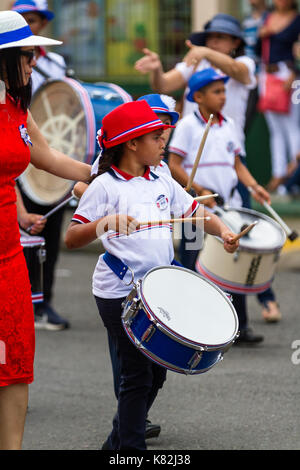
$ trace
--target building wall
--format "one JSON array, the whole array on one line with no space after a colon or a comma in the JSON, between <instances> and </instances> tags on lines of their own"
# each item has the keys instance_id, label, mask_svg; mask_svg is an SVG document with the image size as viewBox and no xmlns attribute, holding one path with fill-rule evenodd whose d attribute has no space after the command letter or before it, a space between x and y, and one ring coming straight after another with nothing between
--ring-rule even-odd
<instances>
[{"instance_id":1,"label":"building wall","mask_svg":"<svg viewBox=\"0 0 300 470\"><path fill-rule=\"evenodd\" d=\"M9 10L14 2L13 0L1 0L0 9L1 10Z\"/></svg>"}]
</instances>

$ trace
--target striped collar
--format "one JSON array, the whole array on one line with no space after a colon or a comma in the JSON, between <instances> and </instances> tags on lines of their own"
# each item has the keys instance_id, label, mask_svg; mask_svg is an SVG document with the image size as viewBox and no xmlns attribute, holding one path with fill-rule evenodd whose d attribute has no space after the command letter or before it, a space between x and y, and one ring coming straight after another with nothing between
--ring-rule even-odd
<instances>
[{"instance_id":1,"label":"striped collar","mask_svg":"<svg viewBox=\"0 0 300 470\"><path fill-rule=\"evenodd\" d=\"M199 109L198 107L198 109L194 111L194 114L201 123L206 125L208 122L208 121L203 115ZM227 121L225 117L220 113L218 115L219 122L219 126L221 127L223 123Z\"/></svg>"},{"instance_id":2,"label":"striped collar","mask_svg":"<svg viewBox=\"0 0 300 470\"><path fill-rule=\"evenodd\" d=\"M111 173L118 178L124 180L124 181L128 181L136 177L118 168L114 165L112 165L111 168ZM144 178L149 181L157 179L159 177L152 171L151 171L149 166L147 166L143 178Z\"/></svg>"}]
</instances>

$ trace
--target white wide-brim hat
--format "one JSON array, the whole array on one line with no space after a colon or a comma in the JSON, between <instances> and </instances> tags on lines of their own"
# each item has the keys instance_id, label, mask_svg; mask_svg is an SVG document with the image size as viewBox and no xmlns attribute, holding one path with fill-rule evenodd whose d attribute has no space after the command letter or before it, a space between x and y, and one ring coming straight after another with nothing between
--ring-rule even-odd
<instances>
[{"instance_id":1,"label":"white wide-brim hat","mask_svg":"<svg viewBox=\"0 0 300 470\"><path fill-rule=\"evenodd\" d=\"M59 45L63 42L41 36L37 36L33 35L31 30L28 24L25 20L22 15L14 11L2 11L0 14L0 50L10 48L16 47L37 46L46 46Z\"/></svg>"}]
</instances>

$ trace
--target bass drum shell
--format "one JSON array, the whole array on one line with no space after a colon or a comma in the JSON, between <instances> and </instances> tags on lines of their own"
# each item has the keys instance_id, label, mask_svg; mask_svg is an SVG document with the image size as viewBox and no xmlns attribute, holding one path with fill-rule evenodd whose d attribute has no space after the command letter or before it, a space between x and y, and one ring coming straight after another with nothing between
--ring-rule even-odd
<instances>
[{"instance_id":1,"label":"bass drum shell","mask_svg":"<svg viewBox=\"0 0 300 470\"><path fill-rule=\"evenodd\" d=\"M234 208L229 208L219 215L223 222L232 230L236 233L239 233L243 227L252 223L258 220L258 224L250 231L248 235L240 239L238 250L233 254L227 253L224 249L222 240L217 237L209 235L206 236L203 248L199 254L196 264L196 271L214 283L223 290L238 294L250 294L254 295L266 291L272 283L282 248L286 240L286 236L279 224L269 217L256 211L243 208L238 209Z\"/></svg>"},{"instance_id":2,"label":"bass drum shell","mask_svg":"<svg viewBox=\"0 0 300 470\"><path fill-rule=\"evenodd\" d=\"M91 164L96 157L98 150L96 142L97 130L101 127L103 117L119 105L132 100L131 96L119 86L109 83L99 83L93 84L81 82L68 78L61 80L48 80L35 92L30 109L34 119L42 133L51 147L64 153L75 160ZM48 206L55 205L62 201L72 190L74 182L50 174L31 165L31 163L20 177L19 182L24 193L35 203Z\"/></svg>"}]
</instances>

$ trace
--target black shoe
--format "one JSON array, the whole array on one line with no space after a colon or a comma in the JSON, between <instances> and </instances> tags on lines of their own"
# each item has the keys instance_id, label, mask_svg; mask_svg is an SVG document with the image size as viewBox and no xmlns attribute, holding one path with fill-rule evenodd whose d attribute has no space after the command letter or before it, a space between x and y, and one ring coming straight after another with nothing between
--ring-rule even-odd
<instances>
[{"instance_id":1,"label":"black shoe","mask_svg":"<svg viewBox=\"0 0 300 470\"><path fill-rule=\"evenodd\" d=\"M235 341L234 345L238 346L241 345L253 345L261 342L265 339L262 335L254 334L250 328L247 328L247 329L240 331L239 337Z\"/></svg>"},{"instance_id":2,"label":"black shoe","mask_svg":"<svg viewBox=\"0 0 300 470\"><path fill-rule=\"evenodd\" d=\"M152 424L150 420L146 420L145 439L153 438L158 437L161 431L161 426L156 424Z\"/></svg>"},{"instance_id":3,"label":"black shoe","mask_svg":"<svg viewBox=\"0 0 300 470\"><path fill-rule=\"evenodd\" d=\"M70 326L69 322L58 315L58 314L46 301L40 304L36 304L34 311L35 323L35 329L41 329L53 331L61 330L69 328Z\"/></svg>"},{"instance_id":4,"label":"black shoe","mask_svg":"<svg viewBox=\"0 0 300 470\"><path fill-rule=\"evenodd\" d=\"M103 444L101 448L101 450L112 450L108 440L108 438Z\"/></svg>"}]
</instances>

